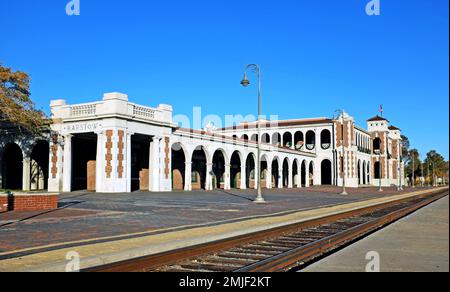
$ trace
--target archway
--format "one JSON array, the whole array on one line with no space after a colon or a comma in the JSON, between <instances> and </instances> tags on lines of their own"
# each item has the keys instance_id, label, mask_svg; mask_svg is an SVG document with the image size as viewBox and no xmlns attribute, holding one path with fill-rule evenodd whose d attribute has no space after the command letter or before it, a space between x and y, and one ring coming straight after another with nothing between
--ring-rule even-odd
<instances>
[{"instance_id":1,"label":"archway","mask_svg":"<svg viewBox=\"0 0 450 292\"><path fill-rule=\"evenodd\" d=\"M225 187L225 156L223 151L222 150L218 150L214 153L213 160L213 165L212 170L214 174L213 177L213 188L218 189L224 189Z\"/></svg>"},{"instance_id":2,"label":"archway","mask_svg":"<svg viewBox=\"0 0 450 292\"><path fill-rule=\"evenodd\" d=\"M98 138L96 133L85 133L83 134L75 134L71 140L72 145L71 186L71 191L79 191L83 190L94 191L96 188L95 181L91 181L92 177L95 177L96 173L97 149L97 144ZM137 182L139 186L139 170L137 173L133 172L136 163L142 162L146 159L134 153L135 148L132 152L132 174L133 182ZM109 130L107 134L108 139L113 136ZM148 170L148 162L146 167ZM133 190L139 189L138 187ZM147 155L149 152L147 149Z\"/></svg>"},{"instance_id":3,"label":"archway","mask_svg":"<svg viewBox=\"0 0 450 292\"><path fill-rule=\"evenodd\" d=\"M321 146L323 150L326 150L330 148L331 146L331 132L328 130L326 129L321 132Z\"/></svg>"},{"instance_id":4,"label":"archway","mask_svg":"<svg viewBox=\"0 0 450 292\"><path fill-rule=\"evenodd\" d=\"M295 133L294 137L294 141L295 149L297 150L301 150L304 146L304 134L300 131L299 131Z\"/></svg>"},{"instance_id":5,"label":"archway","mask_svg":"<svg viewBox=\"0 0 450 292\"><path fill-rule=\"evenodd\" d=\"M301 165L301 183L302 187L305 187L306 185L307 170L306 165L306 161L303 161Z\"/></svg>"},{"instance_id":6,"label":"archway","mask_svg":"<svg viewBox=\"0 0 450 292\"><path fill-rule=\"evenodd\" d=\"M379 163L378 161L374 163L374 178L376 179L380 179L382 175L381 174L381 166L380 161Z\"/></svg>"},{"instance_id":7,"label":"archway","mask_svg":"<svg viewBox=\"0 0 450 292\"><path fill-rule=\"evenodd\" d=\"M19 146L15 143L11 143L6 146L3 154L2 165L2 188L9 190L22 190L23 163L23 157L22 152Z\"/></svg>"},{"instance_id":8,"label":"archway","mask_svg":"<svg viewBox=\"0 0 450 292\"><path fill-rule=\"evenodd\" d=\"M363 181L363 185L366 185L367 183L367 168L366 161L363 161L362 171L363 169L362 175Z\"/></svg>"},{"instance_id":9,"label":"archway","mask_svg":"<svg viewBox=\"0 0 450 292\"><path fill-rule=\"evenodd\" d=\"M293 142L292 135L290 132L286 132L285 134L284 132L283 139L283 146L287 148L291 148L293 146Z\"/></svg>"},{"instance_id":10,"label":"archway","mask_svg":"<svg viewBox=\"0 0 450 292\"><path fill-rule=\"evenodd\" d=\"M306 134L306 148L309 150L314 150L316 146L316 135L314 131L308 131Z\"/></svg>"},{"instance_id":11,"label":"archway","mask_svg":"<svg viewBox=\"0 0 450 292\"><path fill-rule=\"evenodd\" d=\"M311 160L309 167L309 174L308 178L309 180L309 184L310 186L314 186L314 164Z\"/></svg>"},{"instance_id":12,"label":"archway","mask_svg":"<svg viewBox=\"0 0 450 292\"><path fill-rule=\"evenodd\" d=\"M194 152L192 156L192 189L195 190L199 190L203 189L203 191L206 187L206 180L207 162L206 153L202 146L199 146Z\"/></svg>"},{"instance_id":13,"label":"archway","mask_svg":"<svg viewBox=\"0 0 450 292\"><path fill-rule=\"evenodd\" d=\"M281 146L281 134L277 133L274 133L272 136L272 144L274 145Z\"/></svg>"},{"instance_id":14,"label":"archway","mask_svg":"<svg viewBox=\"0 0 450 292\"><path fill-rule=\"evenodd\" d=\"M268 161L266 156L264 154L261 158L261 186L262 188L266 188L267 186L267 180L270 179L270 175L268 173Z\"/></svg>"},{"instance_id":15,"label":"archway","mask_svg":"<svg viewBox=\"0 0 450 292\"><path fill-rule=\"evenodd\" d=\"M272 186L276 188L279 188L279 163L277 158L274 158L272 164Z\"/></svg>"},{"instance_id":16,"label":"archway","mask_svg":"<svg viewBox=\"0 0 450 292\"><path fill-rule=\"evenodd\" d=\"M271 140L270 135L266 133L262 135L262 139L261 142L263 143L270 144Z\"/></svg>"},{"instance_id":17,"label":"archway","mask_svg":"<svg viewBox=\"0 0 450 292\"><path fill-rule=\"evenodd\" d=\"M180 143L175 143L172 147L172 187L174 191L183 191L185 188L185 175L186 157L184 149Z\"/></svg>"},{"instance_id":18,"label":"archway","mask_svg":"<svg viewBox=\"0 0 450 292\"><path fill-rule=\"evenodd\" d=\"M358 180L358 184L361 185L362 183L361 167L361 162L359 159L357 164Z\"/></svg>"},{"instance_id":19,"label":"archway","mask_svg":"<svg viewBox=\"0 0 450 292\"><path fill-rule=\"evenodd\" d=\"M367 174L367 181L366 179L367 184L370 184L371 182L371 178L370 174L371 166L369 161L367 164L367 171L366 176Z\"/></svg>"},{"instance_id":20,"label":"archway","mask_svg":"<svg viewBox=\"0 0 450 292\"><path fill-rule=\"evenodd\" d=\"M256 184L255 183L256 178L255 175L255 169L256 165L255 161L255 157L253 153L250 153L247 158L246 161L246 182L247 186L246 186L249 190L251 187L251 189L255 188Z\"/></svg>"},{"instance_id":21,"label":"archway","mask_svg":"<svg viewBox=\"0 0 450 292\"><path fill-rule=\"evenodd\" d=\"M323 160L321 164L321 184L324 185L332 185L332 164L330 160L326 159L327 160Z\"/></svg>"},{"instance_id":22,"label":"archway","mask_svg":"<svg viewBox=\"0 0 450 292\"><path fill-rule=\"evenodd\" d=\"M33 148L31 155L30 182L30 190L44 190L48 188L49 158L49 142L41 140L37 142Z\"/></svg>"},{"instance_id":23,"label":"archway","mask_svg":"<svg viewBox=\"0 0 450 292\"><path fill-rule=\"evenodd\" d=\"M240 188L242 174L241 173L241 154L237 151L235 151L232 156L230 162L230 175L231 185L230 183L231 188L238 189Z\"/></svg>"}]
</instances>

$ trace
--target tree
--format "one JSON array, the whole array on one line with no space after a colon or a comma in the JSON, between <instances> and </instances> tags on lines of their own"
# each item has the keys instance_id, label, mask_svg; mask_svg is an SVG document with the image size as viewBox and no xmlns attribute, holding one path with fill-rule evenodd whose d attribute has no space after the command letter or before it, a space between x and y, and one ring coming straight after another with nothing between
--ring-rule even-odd
<instances>
[{"instance_id":1,"label":"tree","mask_svg":"<svg viewBox=\"0 0 450 292\"><path fill-rule=\"evenodd\" d=\"M0 122L3 126L6 125L23 129L33 134L37 134L47 128L48 122L43 112L36 109L34 104L30 98L30 78L27 73L20 71L14 71L10 68L4 67L0 62Z\"/></svg>"},{"instance_id":2,"label":"tree","mask_svg":"<svg viewBox=\"0 0 450 292\"><path fill-rule=\"evenodd\" d=\"M410 142L408 137L404 135L401 136L402 142L402 147L401 151L402 161L406 162L405 163L405 164L409 161L410 157L409 152L410 146Z\"/></svg>"},{"instance_id":3,"label":"tree","mask_svg":"<svg viewBox=\"0 0 450 292\"><path fill-rule=\"evenodd\" d=\"M414 172L414 176L416 180L422 175L421 170L421 165L422 163L420 159L420 154L418 150L416 149L413 149L409 150L409 158L407 163L405 169L406 176L412 179L413 175L412 175Z\"/></svg>"},{"instance_id":4,"label":"tree","mask_svg":"<svg viewBox=\"0 0 450 292\"><path fill-rule=\"evenodd\" d=\"M429 174L430 179L432 178L433 174L432 172L434 167L434 173L435 177L444 177L447 173L449 171L449 167L448 162L446 162L443 156L433 149L432 151L428 152L426 158L425 163L428 167L430 171L430 176Z\"/></svg>"}]
</instances>

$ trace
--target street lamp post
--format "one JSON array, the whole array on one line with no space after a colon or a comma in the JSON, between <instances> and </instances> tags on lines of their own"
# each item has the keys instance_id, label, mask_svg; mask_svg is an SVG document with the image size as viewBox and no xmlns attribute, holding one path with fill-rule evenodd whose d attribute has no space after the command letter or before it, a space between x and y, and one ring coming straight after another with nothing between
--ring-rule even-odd
<instances>
[{"instance_id":1,"label":"street lamp post","mask_svg":"<svg viewBox=\"0 0 450 292\"><path fill-rule=\"evenodd\" d=\"M345 124L344 115L344 110L336 110L335 112L339 114L341 117L341 130L342 136L341 140L342 148L342 168L343 186L341 195L345 196L349 194L346 191L346 181L345 162L345 157L344 130L344 122Z\"/></svg>"},{"instance_id":2,"label":"street lamp post","mask_svg":"<svg viewBox=\"0 0 450 292\"><path fill-rule=\"evenodd\" d=\"M251 64L246 67L244 74L243 80L241 82L241 86L247 87L251 84L247 78L247 71L251 68L255 74L256 72L258 79L258 113L257 130L258 134L257 149L257 165L255 170L257 177L257 197L254 202L257 203L264 203L266 202L263 197L262 192L260 167L261 161L261 146L260 142L261 138L261 131L260 127L261 117L261 76L260 65L255 64Z\"/></svg>"},{"instance_id":3,"label":"street lamp post","mask_svg":"<svg viewBox=\"0 0 450 292\"><path fill-rule=\"evenodd\" d=\"M436 181L435 172L435 167L434 162L431 162L432 170L432 187L436 187L436 183L435 179Z\"/></svg>"},{"instance_id":4,"label":"street lamp post","mask_svg":"<svg viewBox=\"0 0 450 292\"><path fill-rule=\"evenodd\" d=\"M412 160L412 187L414 190L415 186L415 154L412 150L411 152Z\"/></svg>"}]
</instances>

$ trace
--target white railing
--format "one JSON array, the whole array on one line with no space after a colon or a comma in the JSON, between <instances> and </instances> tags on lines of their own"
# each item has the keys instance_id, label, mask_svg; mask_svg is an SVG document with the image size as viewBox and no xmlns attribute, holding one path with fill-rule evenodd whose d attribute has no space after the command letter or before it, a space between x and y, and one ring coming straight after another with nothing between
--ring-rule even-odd
<instances>
[{"instance_id":1,"label":"white railing","mask_svg":"<svg viewBox=\"0 0 450 292\"><path fill-rule=\"evenodd\" d=\"M150 108L134 105L133 108L133 116L140 117L153 120L155 119L155 115L156 111Z\"/></svg>"},{"instance_id":2,"label":"white railing","mask_svg":"<svg viewBox=\"0 0 450 292\"><path fill-rule=\"evenodd\" d=\"M70 107L70 116L72 117L76 117L95 116L97 113L97 104L85 104L83 105L75 105Z\"/></svg>"}]
</instances>

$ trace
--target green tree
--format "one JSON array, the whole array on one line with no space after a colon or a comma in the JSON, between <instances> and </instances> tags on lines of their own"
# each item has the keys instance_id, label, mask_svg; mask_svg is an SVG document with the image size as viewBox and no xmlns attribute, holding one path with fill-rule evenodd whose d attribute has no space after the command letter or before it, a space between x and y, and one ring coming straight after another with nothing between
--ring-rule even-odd
<instances>
[{"instance_id":1,"label":"green tree","mask_svg":"<svg viewBox=\"0 0 450 292\"><path fill-rule=\"evenodd\" d=\"M434 175L437 177L443 177L449 171L449 167L448 162L446 162L443 156L433 149L432 151L428 152L425 161L425 165L427 165L429 169L430 173L429 178L431 180L433 170L434 168Z\"/></svg>"},{"instance_id":2,"label":"green tree","mask_svg":"<svg viewBox=\"0 0 450 292\"><path fill-rule=\"evenodd\" d=\"M420 159L420 154L418 150L416 149L412 149L408 151L408 159L406 164L405 169L406 176L412 179L412 175L414 172L414 176L416 180L418 180L422 174L421 173L421 165L422 163Z\"/></svg>"},{"instance_id":3,"label":"green tree","mask_svg":"<svg viewBox=\"0 0 450 292\"><path fill-rule=\"evenodd\" d=\"M48 121L43 112L36 109L34 104L30 98L30 78L27 73L20 71L14 71L10 68L4 67L0 62L0 123L4 126L6 125L23 129L36 135L48 127Z\"/></svg>"}]
</instances>

